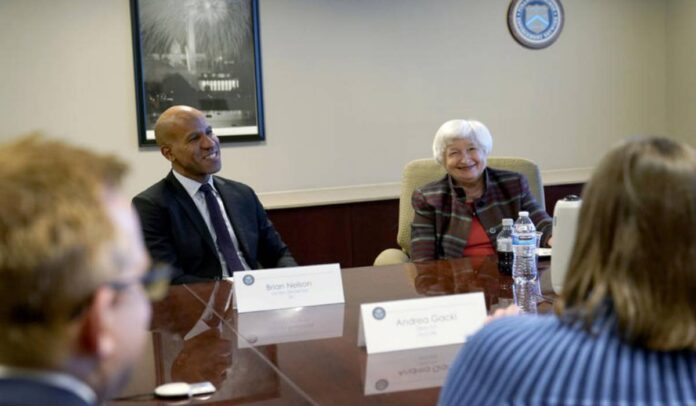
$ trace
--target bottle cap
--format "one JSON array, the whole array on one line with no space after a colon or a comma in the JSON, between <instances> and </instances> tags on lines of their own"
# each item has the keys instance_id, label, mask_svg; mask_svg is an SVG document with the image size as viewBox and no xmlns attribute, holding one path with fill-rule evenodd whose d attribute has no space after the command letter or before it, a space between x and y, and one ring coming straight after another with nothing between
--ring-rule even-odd
<instances>
[{"instance_id":1,"label":"bottle cap","mask_svg":"<svg viewBox=\"0 0 696 406\"><path fill-rule=\"evenodd\" d=\"M581 200L579 196L574 194L571 194L566 196L561 200L568 201L577 201Z\"/></svg>"},{"instance_id":2,"label":"bottle cap","mask_svg":"<svg viewBox=\"0 0 696 406\"><path fill-rule=\"evenodd\" d=\"M512 226L513 224L513 220L510 218L504 218L502 221L502 225L505 226Z\"/></svg>"},{"instance_id":3,"label":"bottle cap","mask_svg":"<svg viewBox=\"0 0 696 406\"><path fill-rule=\"evenodd\" d=\"M529 216L529 212L527 211L520 211L519 213L519 217L527 217Z\"/></svg>"}]
</instances>

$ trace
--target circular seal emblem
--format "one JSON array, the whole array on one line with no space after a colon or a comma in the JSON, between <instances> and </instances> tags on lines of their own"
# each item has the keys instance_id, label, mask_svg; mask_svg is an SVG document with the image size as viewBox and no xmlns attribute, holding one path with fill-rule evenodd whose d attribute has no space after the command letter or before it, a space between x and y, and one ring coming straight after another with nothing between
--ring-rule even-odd
<instances>
[{"instance_id":1,"label":"circular seal emblem","mask_svg":"<svg viewBox=\"0 0 696 406\"><path fill-rule=\"evenodd\" d=\"M381 320L385 318L386 316L386 312L384 308L380 307L377 307L373 309L372 314L375 320Z\"/></svg>"},{"instance_id":2,"label":"circular seal emblem","mask_svg":"<svg viewBox=\"0 0 696 406\"><path fill-rule=\"evenodd\" d=\"M252 285L255 281L255 278L251 275L245 275L243 279L243 283L248 286Z\"/></svg>"},{"instance_id":3,"label":"circular seal emblem","mask_svg":"<svg viewBox=\"0 0 696 406\"><path fill-rule=\"evenodd\" d=\"M375 389L379 391L382 391L386 389L389 385L389 384L388 380L384 379L379 379L375 384Z\"/></svg>"},{"instance_id":4,"label":"circular seal emblem","mask_svg":"<svg viewBox=\"0 0 696 406\"><path fill-rule=\"evenodd\" d=\"M550 46L559 36L562 30L564 22L564 15L563 8L559 0L512 0L509 7L508 14L508 24L510 31L515 39L523 46L534 49L540 49Z\"/></svg>"}]
</instances>

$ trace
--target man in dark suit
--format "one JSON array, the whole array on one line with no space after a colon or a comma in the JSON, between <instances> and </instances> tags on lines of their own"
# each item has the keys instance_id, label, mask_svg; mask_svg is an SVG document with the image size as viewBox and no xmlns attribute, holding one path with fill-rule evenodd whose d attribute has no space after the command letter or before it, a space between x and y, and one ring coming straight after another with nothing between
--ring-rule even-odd
<instances>
[{"instance_id":1,"label":"man in dark suit","mask_svg":"<svg viewBox=\"0 0 696 406\"><path fill-rule=\"evenodd\" d=\"M0 146L0 278L0 376L0 405L80 406L101 404L118 393L126 376L138 360L147 338L151 311L145 288L158 272L146 273L149 263L137 217L127 198L120 193L118 187L127 166L110 156L104 156L39 137L26 137Z\"/></svg>"},{"instance_id":2,"label":"man in dark suit","mask_svg":"<svg viewBox=\"0 0 696 406\"><path fill-rule=\"evenodd\" d=\"M203 113L189 106L174 106L165 111L158 119L155 125L155 137L163 156L171 162L172 170L165 178L133 198L133 204L140 216L146 243L153 259L172 264L177 272L173 279L173 283L186 283L216 279L231 275L235 271L249 269L285 267L297 265L290 252L269 220L263 207L252 189L244 184L212 175L220 170L221 162L219 140L214 134Z\"/></svg>"}]
</instances>

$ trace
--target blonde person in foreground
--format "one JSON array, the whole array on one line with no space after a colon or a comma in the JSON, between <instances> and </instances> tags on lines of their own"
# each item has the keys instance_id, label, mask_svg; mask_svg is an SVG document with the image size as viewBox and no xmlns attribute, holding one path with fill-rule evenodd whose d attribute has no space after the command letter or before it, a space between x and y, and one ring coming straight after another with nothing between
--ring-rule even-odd
<instances>
[{"instance_id":1,"label":"blonde person in foreground","mask_svg":"<svg viewBox=\"0 0 696 406\"><path fill-rule=\"evenodd\" d=\"M102 155L33 135L0 146L0 314L0 405L99 405L118 392L139 356L146 339L151 311L145 287L158 280L167 282L161 271L147 272L149 262L138 222L129 202L119 191L119 185L126 170L125 165L113 157Z\"/></svg>"},{"instance_id":2,"label":"blonde person in foreground","mask_svg":"<svg viewBox=\"0 0 696 406\"><path fill-rule=\"evenodd\" d=\"M501 404L604 405L695 405L696 400L696 271L696 153L692 147L664 138L635 138L615 148L603 159L585 188L574 249L564 287L553 314L541 316L513 316L496 318L468 340L451 367L440 397L440 404L496 405Z\"/></svg>"}]
</instances>

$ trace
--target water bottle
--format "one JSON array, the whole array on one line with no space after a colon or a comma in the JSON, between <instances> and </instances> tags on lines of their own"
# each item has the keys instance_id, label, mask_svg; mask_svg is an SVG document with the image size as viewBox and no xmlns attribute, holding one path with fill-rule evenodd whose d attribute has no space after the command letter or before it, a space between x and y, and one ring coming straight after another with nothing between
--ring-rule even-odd
<instances>
[{"instance_id":1,"label":"water bottle","mask_svg":"<svg viewBox=\"0 0 696 406\"><path fill-rule=\"evenodd\" d=\"M496 242L496 246L498 258L498 267L500 272L507 275L511 275L512 273L513 260L512 237L512 232L513 220L509 218L504 218L502 221L502 228L497 237Z\"/></svg>"},{"instance_id":2,"label":"water bottle","mask_svg":"<svg viewBox=\"0 0 696 406\"><path fill-rule=\"evenodd\" d=\"M513 291L514 302L520 309L522 313L529 314L537 314L537 296L539 289L539 282L535 281L521 280L522 281L515 280L512 287Z\"/></svg>"},{"instance_id":3,"label":"water bottle","mask_svg":"<svg viewBox=\"0 0 696 406\"><path fill-rule=\"evenodd\" d=\"M536 313L537 273L536 248L536 229L527 211L520 211L518 219L514 223L512 235L513 257L512 275L514 283L513 290L515 294L515 302L521 309L523 313Z\"/></svg>"}]
</instances>

